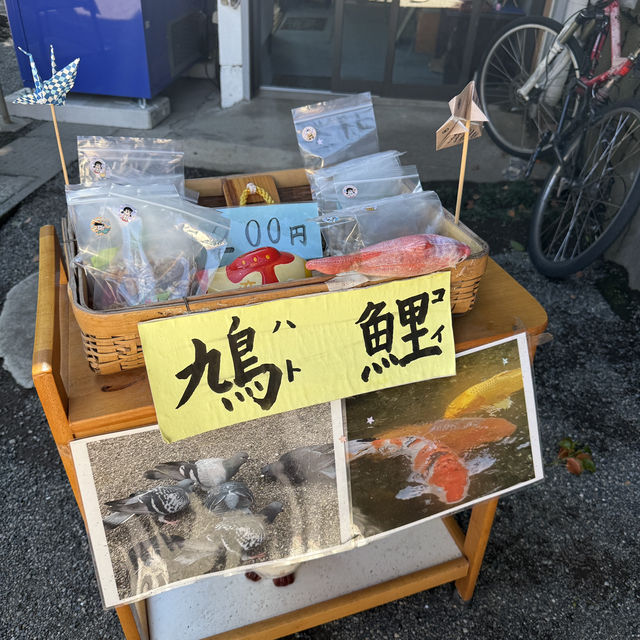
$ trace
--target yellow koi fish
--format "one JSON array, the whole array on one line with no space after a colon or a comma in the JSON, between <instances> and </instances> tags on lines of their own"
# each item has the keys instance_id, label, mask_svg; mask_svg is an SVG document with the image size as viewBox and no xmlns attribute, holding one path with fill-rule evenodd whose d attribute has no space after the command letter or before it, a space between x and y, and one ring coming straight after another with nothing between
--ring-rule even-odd
<instances>
[{"instance_id":1,"label":"yellow koi fish","mask_svg":"<svg viewBox=\"0 0 640 640\"><path fill-rule=\"evenodd\" d=\"M506 408L510 403L510 396L515 392L523 388L522 373L520 368L502 372L484 381L470 387L452 401L445 410L444 419L453 418L487 408Z\"/></svg>"}]
</instances>

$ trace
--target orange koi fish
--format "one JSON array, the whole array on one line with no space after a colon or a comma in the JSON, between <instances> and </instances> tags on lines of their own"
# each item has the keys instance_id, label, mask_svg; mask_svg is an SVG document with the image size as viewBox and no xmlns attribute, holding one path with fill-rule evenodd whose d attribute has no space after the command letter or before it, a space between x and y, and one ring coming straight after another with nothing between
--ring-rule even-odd
<instances>
[{"instance_id":1,"label":"orange koi fish","mask_svg":"<svg viewBox=\"0 0 640 640\"><path fill-rule=\"evenodd\" d=\"M397 493L396 499L410 499L426 493L434 493L443 503L452 504L462 501L466 496L469 488L469 470L457 454L446 446L424 438L410 436L404 437L369 441L363 440L348 441L348 460L352 461L367 455L377 455L388 458L402 456L410 460L412 472L407 479L411 484Z\"/></svg>"},{"instance_id":2,"label":"orange koi fish","mask_svg":"<svg viewBox=\"0 0 640 640\"><path fill-rule=\"evenodd\" d=\"M380 435L380 439L388 439L411 436L423 437L445 445L459 455L489 443L498 441L513 434L516 428L514 424L502 418L494 418L483 417L477 418L442 419L434 422L415 425L406 425L386 432Z\"/></svg>"},{"instance_id":3,"label":"orange koi fish","mask_svg":"<svg viewBox=\"0 0 640 640\"><path fill-rule=\"evenodd\" d=\"M433 234L422 234L397 238L372 245L352 254L308 260L306 264L307 270L314 270L327 274L339 274L353 271L366 275L388 277L404 277L422 275L453 267L470 254L470 248L458 240Z\"/></svg>"},{"instance_id":4,"label":"orange koi fish","mask_svg":"<svg viewBox=\"0 0 640 640\"><path fill-rule=\"evenodd\" d=\"M445 410L444 418L455 418L473 412L490 408L506 408L510 403L510 396L515 392L523 388L522 372L520 368L502 372L490 378L470 387L452 401Z\"/></svg>"}]
</instances>

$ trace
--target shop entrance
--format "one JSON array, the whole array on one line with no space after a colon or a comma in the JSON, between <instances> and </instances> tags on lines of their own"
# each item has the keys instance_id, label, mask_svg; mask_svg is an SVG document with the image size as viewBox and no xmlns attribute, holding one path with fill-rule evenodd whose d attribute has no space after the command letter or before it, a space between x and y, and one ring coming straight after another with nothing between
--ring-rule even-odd
<instances>
[{"instance_id":1,"label":"shop entrance","mask_svg":"<svg viewBox=\"0 0 640 640\"><path fill-rule=\"evenodd\" d=\"M524 15L541 15L545 4L544 0L508 0L504 3L493 0L252 0L252 63L254 88L269 86L351 93L369 91L382 96L449 99L470 79L486 46L495 33L511 20Z\"/></svg>"}]
</instances>

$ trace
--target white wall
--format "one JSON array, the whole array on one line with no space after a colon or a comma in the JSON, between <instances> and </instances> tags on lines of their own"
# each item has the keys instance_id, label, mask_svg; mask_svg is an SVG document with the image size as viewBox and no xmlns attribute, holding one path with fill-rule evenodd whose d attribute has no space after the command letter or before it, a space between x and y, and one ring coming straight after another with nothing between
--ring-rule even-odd
<instances>
[{"instance_id":1,"label":"white wall","mask_svg":"<svg viewBox=\"0 0 640 640\"><path fill-rule=\"evenodd\" d=\"M250 97L250 71L249 0L218 0L218 30L220 73L221 107L226 108Z\"/></svg>"},{"instance_id":2,"label":"white wall","mask_svg":"<svg viewBox=\"0 0 640 640\"><path fill-rule=\"evenodd\" d=\"M582 9L586 7L588 3L587 0L555 0L551 11L550 16L559 22L563 23L567 18Z\"/></svg>"}]
</instances>

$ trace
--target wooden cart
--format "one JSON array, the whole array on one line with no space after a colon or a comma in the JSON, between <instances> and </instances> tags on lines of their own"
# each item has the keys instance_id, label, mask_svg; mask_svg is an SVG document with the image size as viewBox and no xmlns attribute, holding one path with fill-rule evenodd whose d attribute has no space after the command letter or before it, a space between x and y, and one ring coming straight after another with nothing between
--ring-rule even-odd
<instances>
[{"instance_id":1,"label":"wooden cart","mask_svg":"<svg viewBox=\"0 0 640 640\"><path fill-rule=\"evenodd\" d=\"M445 549L442 556L427 552L410 567L399 561L397 575L367 564L366 547L304 564L295 584L320 591L307 593L305 602L286 595L287 588L276 589L269 580L255 585L238 575L236 583L225 582L222 590L217 591L216 575L188 587L181 587L130 606L121 606L116 609L127 640L160 639L166 637L187 637L177 630L181 624L188 624L193 634L221 640L252 638L266 639L279 637L336 619L452 581L464 601L471 599L484 554L497 505L497 498L473 506L467 531L463 532L452 516L429 521L429 535L442 538L428 542L432 547ZM80 333L69 305L66 274L54 226L41 229L38 305L33 362L34 383L79 507L83 511L69 444L72 440L156 423L156 419L145 368L107 376L91 373L83 351ZM545 311L530 294L490 259L481 283L476 304L472 311L454 319L456 350L461 351L507 337L524 328L532 337L542 332L548 323ZM361 562L369 579L350 582L358 585L354 592L347 583L322 585L313 575L315 561L352 570ZM239 592L247 592L237 617L220 625L212 611L213 602L233 592L236 599ZM256 600L256 588L263 589L261 608L246 606ZM419 536L420 529L416 527L411 535ZM389 549L378 549L376 553L386 553ZM167 628L167 619L175 626Z\"/></svg>"}]
</instances>

